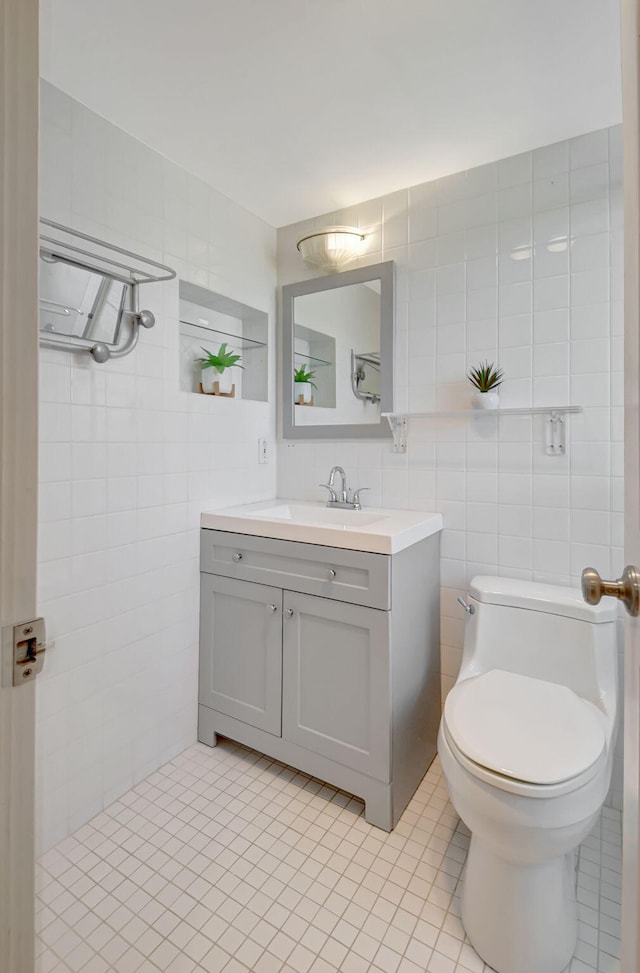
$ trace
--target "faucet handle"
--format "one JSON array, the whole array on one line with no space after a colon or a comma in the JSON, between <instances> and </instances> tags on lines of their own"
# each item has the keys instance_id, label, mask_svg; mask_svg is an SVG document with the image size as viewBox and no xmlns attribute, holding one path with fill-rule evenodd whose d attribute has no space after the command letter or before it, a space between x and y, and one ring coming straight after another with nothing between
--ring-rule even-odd
<instances>
[{"instance_id":1,"label":"faucet handle","mask_svg":"<svg viewBox=\"0 0 640 973\"><path fill-rule=\"evenodd\" d=\"M372 490L368 487L360 487L350 493L349 502L353 504L356 509L360 509L361 506L360 495L362 492Z\"/></svg>"},{"instance_id":2,"label":"faucet handle","mask_svg":"<svg viewBox=\"0 0 640 973\"><path fill-rule=\"evenodd\" d=\"M337 502L338 499L335 491L331 485L323 483L320 483L319 486L323 487L329 491L329 495L328 502Z\"/></svg>"}]
</instances>

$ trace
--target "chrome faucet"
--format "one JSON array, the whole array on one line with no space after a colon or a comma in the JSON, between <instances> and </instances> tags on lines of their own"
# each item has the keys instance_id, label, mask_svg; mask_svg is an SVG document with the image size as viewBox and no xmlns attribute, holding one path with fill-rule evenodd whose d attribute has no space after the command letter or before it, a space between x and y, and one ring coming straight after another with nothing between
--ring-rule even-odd
<instances>
[{"instance_id":1,"label":"chrome faucet","mask_svg":"<svg viewBox=\"0 0 640 973\"><path fill-rule=\"evenodd\" d=\"M330 492L326 507L361 510L360 493L371 488L363 487L353 491L347 488L346 474L343 468L339 466L335 466L330 470L328 484L319 484ZM334 487L336 473L341 476L341 488L338 493Z\"/></svg>"},{"instance_id":2,"label":"chrome faucet","mask_svg":"<svg viewBox=\"0 0 640 973\"><path fill-rule=\"evenodd\" d=\"M333 490L335 479L335 475L338 473L341 477L342 488L340 494L335 498L339 501L345 503L347 502L347 497L346 474L343 468L339 466L334 466L330 472L328 483L329 488Z\"/></svg>"}]
</instances>

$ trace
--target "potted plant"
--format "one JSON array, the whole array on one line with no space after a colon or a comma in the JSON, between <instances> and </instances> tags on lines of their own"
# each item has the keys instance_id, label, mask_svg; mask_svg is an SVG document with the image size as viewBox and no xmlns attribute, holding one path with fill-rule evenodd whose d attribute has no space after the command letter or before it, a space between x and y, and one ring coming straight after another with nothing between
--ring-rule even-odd
<instances>
[{"instance_id":1,"label":"potted plant","mask_svg":"<svg viewBox=\"0 0 640 973\"><path fill-rule=\"evenodd\" d=\"M503 370L496 367L494 363L484 362L471 368L466 377L477 390L472 401L473 407L477 409L497 409L499 402L499 394L498 390L503 380Z\"/></svg>"},{"instance_id":2,"label":"potted plant","mask_svg":"<svg viewBox=\"0 0 640 973\"><path fill-rule=\"evenodd\" d=\"M300 367L294 369L294 402L298 404L301 397L303 404L311 403L312 399L312 388L317 390L317 385L312 381L315 376L315 372L308 370L307 365L303 363Z\"/></svg>"},{"instance_id":3,"label":"potted plant","mask_svg":"<svg viewBox=\"0 0 640 973\"><path fill-rule=\"evenodd\" d=\"M232 377L230 369L234 367L244 368L239 364L241 356L228 350L226 343L222 343L216 353L201 347L206 356L195 359L201 368L201 381L203 393L214 393L214 383L218 382L218 389L220 394L230 394L233 388Z\"/></svg>"}]
</instances>

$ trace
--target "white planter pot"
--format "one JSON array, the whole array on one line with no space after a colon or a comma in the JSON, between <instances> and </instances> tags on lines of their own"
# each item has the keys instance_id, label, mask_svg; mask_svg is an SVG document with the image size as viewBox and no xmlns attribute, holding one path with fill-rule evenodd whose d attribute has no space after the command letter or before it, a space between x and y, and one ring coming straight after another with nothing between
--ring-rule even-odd
<instances>
[{"instance_id":1,"label":"white planter pot","mask_svg":"<svg viewBox=\"0 0 640 973\"><path fill-rule=\"evenodd\" d=\"M483 410L494 410L498 408L499 404L499 393L496 391L489 391L487 392L476 392L472 398L472 405L474 409Z\"/></svg>"},{"instance_id":2,"label":"white planter pot","mask_svg":"<svg viewBox=\"0 0 640 973\"><path fill-rule=\"evenodd\" d=\"M216 368L206 368L201 370L201 382L204 393L213 393L215 381L219 383L219 391L222 393L228 393L232 391L233 379L231 371L228 367L221 374Z\"/></svg>"},{"instance_id":3,"label":"white planter pot","mask_svg":"<svg viewBox=\"0 0 640 973\"><path fill-rule=\"evenodd\" d=\"M213 393L214 373L214 369L210 368L205 368L201 370L201 384L204 393Z\"/></svg>"},{"instance_id":4,"label":"white planter pot","mask_svg":"<svg viewBox=\"0 0 640 973\"><path fill-rule=\"evenodd\" d=\"M214 383L216 380L219 384L219 393L229 393L232 391L233 383L233 374L230 368L225 368L222 374L215 369L211 369L214 373Z\"/></svg>"},{"instance_id":5,"label":"white planter pot","mask_svg":"<svg viewBox=\"0 0 640 973\"><path fill-rule=\"evenodd\" d=\"M294 382L294 402L298 403L301 396L304 403L311 403L313 391L310 382Z\"/></svg>"}]
</instances>

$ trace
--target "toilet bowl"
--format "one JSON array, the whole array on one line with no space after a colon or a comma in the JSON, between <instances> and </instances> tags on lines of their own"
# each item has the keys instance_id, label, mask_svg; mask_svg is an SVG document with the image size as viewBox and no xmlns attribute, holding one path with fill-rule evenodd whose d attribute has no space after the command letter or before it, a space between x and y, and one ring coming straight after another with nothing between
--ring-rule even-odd
<instances>
[{"instance_id":1,"label":"toilet bowl","mask_svg":"<svg viewBox=\"0 0 640 973\"><path fill-rule=\"evenodd\" d=\"M576 851L595 823L609 789L617 721L617 656L615 604L585 605L578 590L493 577L476 577L471 584L462 663L458 679L445 701L438 739L439 755L453 805L471 832L470 848L462 880L461 917L467 935L480 957L499 973L559 973L569 964L577 942Z\"/></svg>"}]
</instances>

